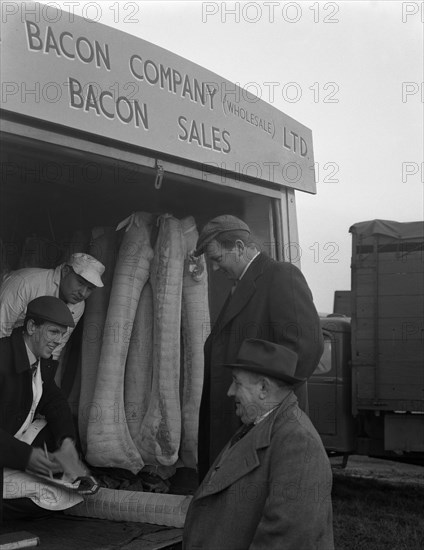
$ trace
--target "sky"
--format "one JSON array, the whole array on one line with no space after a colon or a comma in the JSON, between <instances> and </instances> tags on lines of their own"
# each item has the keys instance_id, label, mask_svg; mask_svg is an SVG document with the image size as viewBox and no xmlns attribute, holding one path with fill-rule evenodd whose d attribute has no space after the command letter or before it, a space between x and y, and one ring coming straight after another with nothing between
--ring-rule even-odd
<instances>
[{"instance_id":1,"label":"sky","mask_svg":"<svg viewBox=\"0 0 424 550\"><path fill-rule=\"evenodd\" d=\"M133 34L190 60L247 89L312 130L316 168L317 195L296 192L297 217L302 270L312 290L317 308L320 312L332 312L334 291L350 289L351 236L348 229L352 224L376 218L404 222L424 219L423 109L424 103L423 49L424 3L391 1L285 2L206 2L191 1L96 2L91 1L41 2L65 9Z\"/></svg>"}]
</instances>

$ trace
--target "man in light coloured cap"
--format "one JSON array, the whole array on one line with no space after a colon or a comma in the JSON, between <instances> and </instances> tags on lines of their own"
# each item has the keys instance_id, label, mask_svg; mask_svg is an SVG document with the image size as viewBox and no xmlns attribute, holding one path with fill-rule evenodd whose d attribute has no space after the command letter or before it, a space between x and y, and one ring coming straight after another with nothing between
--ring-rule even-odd
<instances>
[{"instance_id":1,"label":"man in light coloured cap","mask_svg":"<svg viewBox=\"0 0 424 550\"><path fill-rule=\"evenodd\" d=\"M191 501L186 518L183 537L183 550L248 549L287 550L334 550L331 500L332 476L330 463L319 436L306 414L299 409L293 388L304 381L296 376L297 354L285 346L258 339L246 339L241 346L234 363L217 366L230 372L232 379L227 395L235 400L236 414L244 424L227 444L215 461Z\"/></svg>"},{"instance_id":2,"label":"man in light coloured cap","mask_svg":"<svg viewBox=\"0 0 424 550\"><path fill-rule=\"evenodd\" d=\"M75 253L70 256L69 260L53 269L31 268L24 268L10 273L1 284L0 291L0 338L9 336L14 328L23 324L28 303L39 296L51 296L58 297L66 303L72 315L76 326L84 311L85 301L95 288L104 287L101 277L104 271L104 265L90 255L83 253ZM69 328L59 346L55 349L53 358L57 360L73 329Z\"/></svg>"},{"instance_id":3,"label":"man in light coloured cap","mask_svg":"<svg viewBox=\"0 0 424 550\"><path fill-rule=\"evenodd\" d=\"M74 328L74 321L70 310L61 299L50 296L41 296L29 302L23 327L15 328L10 336L0 340L0 468L4 468L4 497L5 515L10 519L28 515L46 514L45 509L53 510L67 508L73 503L62 494L55 495L48 489L40 486L41 480L34 480L27 476L32 473L47 475L64 471L63 464L67 464L73 472L66 472L75 477L85 474L85 468L79 460L75 445L76 436L71 412L67 399L55 383L54 379L57 363L50 358L68 328Z\"/></svg>"},{"instance_id":4,"label":"man in light coloured cap","mask_svg":"<svg viewBox=\"0 0 424 550\"><path fill-rule=\"evenodd\" d=\"M225 443L239 426L237 418L227 409L225 393L230 381L230 374L216 366L223 363L233 363L244 339L248 337L259 338L286 346L296 352L298 356L296 375L306 381L316 368L323 350L323 343L318 313L314 305L311 292L301 271L290 262L277 262L261 252L253 242L249 226L236 216L225 214L210 220L200 232L194 256L204 254L212 270L222 272L235 283L213 326L204 346L205 366L205 378L200 411L199 434L199 474L201 479ZM300 409L307 411L307 391L305 382L296 388Z\"/></svg>"}]
</instances>

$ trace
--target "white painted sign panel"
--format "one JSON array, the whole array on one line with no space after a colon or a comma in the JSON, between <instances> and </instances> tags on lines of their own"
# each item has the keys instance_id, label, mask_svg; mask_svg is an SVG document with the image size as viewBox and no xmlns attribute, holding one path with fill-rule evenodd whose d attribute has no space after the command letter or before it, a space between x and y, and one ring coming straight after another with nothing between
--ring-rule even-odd
<instances>
[{"instance_id":1,"label":"white painted sign panel","mask_svg":"<svg viewBox=\"0 0 424 550\"><path fill-rule=\"evenodd\" d=\"M237 175L254 177L257 183L268 182L313 193L316 191L311 130L267 103L221 77L192 62L144 40L98 23L36 3L16 2L13 9L3 13L1 49L1 82L2 109L144 148L158 155L164 154L195 163L205 170L209 167L229 171Z\"/></svg>"}]
</instances>

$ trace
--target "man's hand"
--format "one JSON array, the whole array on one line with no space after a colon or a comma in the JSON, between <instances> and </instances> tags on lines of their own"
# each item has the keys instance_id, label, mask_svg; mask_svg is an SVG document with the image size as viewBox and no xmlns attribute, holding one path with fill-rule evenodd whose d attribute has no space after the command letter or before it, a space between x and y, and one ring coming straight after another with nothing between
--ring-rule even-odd
<instances>
[{"instance_id":1,"label":"man's hand","mask_svg":"<svg viewBox=\"0 0 424 550\"><path fill-rule=\"evenodd\" d=\"M60 448L52 454L56 463L64 473L64 477L72 481L81 476L87 475L87 470L80 460L73 440L69 438L65 438L62 443Z\"/></svg>"},{"instance_id":2,"label":"man's hand","mask_svg":"<svg viewBox=\"0 0 424 550\"><path fill-rule=\"evenodd\" d=\"M31 452L26 469L33 472L48 476L52 473L56 473L62 471L62 469L58 463L50 459L46 454L44 450L40 448L32 448Z\"/></svg>"}]
</instances>

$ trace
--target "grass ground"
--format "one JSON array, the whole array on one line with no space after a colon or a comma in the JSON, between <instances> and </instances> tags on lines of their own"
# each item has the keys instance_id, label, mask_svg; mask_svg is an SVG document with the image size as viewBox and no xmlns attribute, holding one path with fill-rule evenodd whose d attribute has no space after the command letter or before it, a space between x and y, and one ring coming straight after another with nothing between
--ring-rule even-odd
<instances>
[{"instance_id":1,"label":"grass ground","mask_svg":"<svg viewBox=\"0 0 424 550\"><path fill-rule=\"evenodd\" d=\"M333 498L335 550L424 550L424 489L408 485L394 486L369 479L348 478L334 475Z\"/></svg>"}]
</instances>

